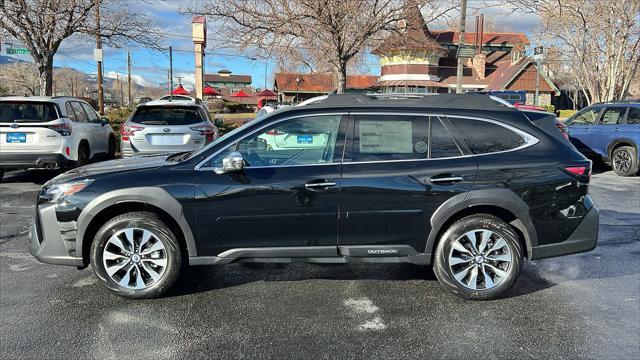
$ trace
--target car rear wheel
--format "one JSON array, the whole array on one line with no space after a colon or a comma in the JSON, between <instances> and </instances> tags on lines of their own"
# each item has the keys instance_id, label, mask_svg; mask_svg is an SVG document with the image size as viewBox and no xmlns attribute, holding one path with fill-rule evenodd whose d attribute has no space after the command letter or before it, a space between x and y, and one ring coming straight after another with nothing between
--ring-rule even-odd
<instances>
[{"instance_id":1,"label":"car rear wheel","mask_svg":"<svg viewBox=\"0 0 640 360\"><path fill-rule=\"evenodd\" d=\"M107 159L110 160L115 159L116 147L116 142L114 137L110 135L108 143L108 148Z\"/></svg>"},{"instance_id":2,"label":"car rear wheel","mask_svg":"<svg viewBox=\"0 0 640 360\"><path fill-rule=\"evenodd\" d=\"M149 212L131 212L116 217L103 225L96 235L91 247L91 265L95 274L106 287L117 295L128 298L137 299L158 297L166 293L177 280L182 264L182 257L180 247L175 235L156 214Z\"/></svg>"},{"instance_id":3,"label":"car rear wheel","mask_svg":"<svg viewBox=\"0 0 640 360\"><path fill-rule=\"evenodd\" d=\"M81 144L78 149L78 157L76 163L75 162L76 167L79 167L87 165L89 163L90 153L88 146L84 144Z\"/></svg>"},{"instance_id":4,"label":"car rear wheel","mask_svg":"<svg viewBox=\"0 0 640 360\"><path fill-rule=\"evenodd\" d=\"M0 169L0 182L1 184L4 174L4 170Z\"/></svg>"},{"instance_id":5,"label":"car rear wheel","mask_svg":"<svg viewBox=\"0 0 640 360\"><path fill-rule=\"evenodd\" d=\"M622 146L615 149L612 155L612 167L615 173L619 176L633 176L637 174L639 169L639 163L635 148L628 146Z\"/></svg>"},{"instance_id":6,"label":"car rear wheel","mask_svg":"<svg viewBox=\"0 0 640 360\"><path fill-rule=\"evenodd\" d=\"M488 214L479 214L466 217L455 222L442 236L436 250L434 264L434 272L440 282L445 288L461 298L472 300L488 300L497 298L504 294L514 283L521 271L523 259L523 251L517 236L511 227L499 218Z\"/></svg>"}]
</instances>

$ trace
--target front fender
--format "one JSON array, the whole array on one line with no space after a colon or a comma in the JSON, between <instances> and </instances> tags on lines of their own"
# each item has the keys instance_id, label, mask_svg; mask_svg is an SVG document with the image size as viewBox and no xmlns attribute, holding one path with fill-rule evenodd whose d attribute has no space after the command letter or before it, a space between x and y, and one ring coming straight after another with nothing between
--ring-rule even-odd
<instances>
[{"instance_id":1,"label":"front fender","mask_svg":"<svg viewBox=\"0 0 640 360\"><path fill-rule=\"evenodd\" d=\"M119 203L132 202L142 203L152 205L163 210L172 217L174 221L178 224L184 236L189 256L197 256L197 252L193 235L191 230L184 216L182 205L165 190L159 187L136 187L111 191L101 195L92 200L83 210L80 215L77 222L78 226L77 232L76 249L76 254L82 254L83 244L85 240L85 234L90 223L99 213L108 208Z\"/></svg>"}]
</instances>

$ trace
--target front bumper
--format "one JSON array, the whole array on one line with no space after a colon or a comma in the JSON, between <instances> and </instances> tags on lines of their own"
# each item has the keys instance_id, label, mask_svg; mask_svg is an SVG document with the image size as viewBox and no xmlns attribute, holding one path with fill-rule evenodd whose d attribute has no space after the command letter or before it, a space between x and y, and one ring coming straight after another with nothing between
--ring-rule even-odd
<instances>
[{"instance_id":1,"label":"front bumper","mask_svg":"<svg viewBox=\"0 0 640 360\"><path fill-rule=\"evenodd\" d=\"M596 247L599 229L599 209L594 205L583 218L579 225L567 239L561 242L537 246L531 248L531 260L541 259L591 251Z\"/></svg>"},{"instance_id":2,"label":"front bumper","mask_svg":"<svg viewBox=\"0 0 640 360\"><path fill-rule=\"evenodd\" d=\"M40 261L44 263L83 267L82 254L76 254L76 235L77 226L75 221L59 221L56 212L56 204L40 204L36 210L36 215L30 231L31 242L30 243L30 253Z\"/></svg>"},{"instance_id":3,"label":"front bumper","mask_svg":"<svg viewBox=\"0 0 640 360\"><path fill-rule=\"evenodd\" d=\"M36 168L64 168L70 160L63 155L58 153L46 153L42 154L34 153L14 153L2 152L0 155L0 168L13 168L17 169Z\"/></svg>"}]
</instances>

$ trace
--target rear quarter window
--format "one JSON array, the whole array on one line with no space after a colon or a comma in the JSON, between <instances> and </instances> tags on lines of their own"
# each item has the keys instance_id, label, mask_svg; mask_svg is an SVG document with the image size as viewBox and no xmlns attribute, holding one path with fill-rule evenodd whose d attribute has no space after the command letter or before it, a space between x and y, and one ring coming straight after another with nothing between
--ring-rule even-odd
<instances>
[{"instance_id":1,"label":"rear quarter window","mask_svg":"<svg viewBox=\"0 0 640 360\"><path fill-rule=\"evenodd\" d=\"M466 145L473 154L484 154L511 150L516 148L525 144L525 140L522 136L503 126L491 122L479 120L460 118L448 118L455 128Z\"/></svg>"}]
</instances>

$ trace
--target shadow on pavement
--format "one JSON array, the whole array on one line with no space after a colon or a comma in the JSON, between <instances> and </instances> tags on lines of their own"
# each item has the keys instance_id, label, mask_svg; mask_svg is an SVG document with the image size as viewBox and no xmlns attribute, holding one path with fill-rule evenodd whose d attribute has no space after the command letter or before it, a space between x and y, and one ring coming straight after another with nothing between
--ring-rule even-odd
<instances>
[{"instance_id":1,"label":"shadow on pavement","mask_svg":"<svg viewBox=\"0 0 640 360\"><path fill-rule=\"evenodd\" d=\"M63 170L23 170L19 171L6 172L2 180L2 183L34 183L40 185L42 185L54 177L63 172Z\"/></svg>"}]
</instances>

